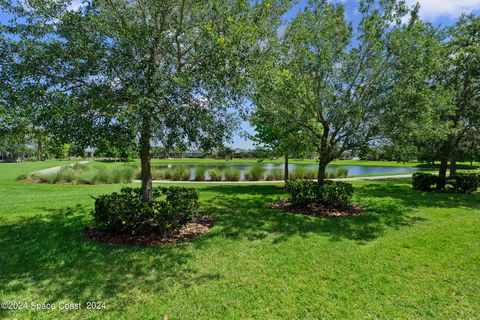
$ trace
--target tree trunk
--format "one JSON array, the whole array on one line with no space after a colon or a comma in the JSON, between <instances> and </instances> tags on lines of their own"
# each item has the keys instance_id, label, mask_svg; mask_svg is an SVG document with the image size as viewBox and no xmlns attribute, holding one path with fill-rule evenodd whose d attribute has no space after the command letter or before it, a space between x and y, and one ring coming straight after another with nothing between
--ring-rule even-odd
<instances>
[{"instance_id":1,"label":"tree trunk","mask_svg":"<svg viewBox=\"0 0 480 320\"><path fill-rule=\"evenodd\" d=\"M439 179L436 186L437 190L441 190L445 188L447 167L448 167L448 157L443 155L440 163L439 174Z\"/></svg>"},{"instance_id":2,"label":"tree trunk","mask_svg":"<svg viewBox=\"0 0 480 320\"><path fill-rule=\"evenodd\" d=\"M151 147L150 143L151 137L151 119L148 115L144 115L142 121L142 127L140 139L140 149L141 171L141 192L142 200L149 203L153 202L151 171L150 155Z\"/></svg>"},{"instance_id":3,"label":"tree trunk","mask_svg":"<svg viewBox=\"0 0 480 320\"><path fill-rule=\"evenodd\" d=\"M450 176L455 176L456 174L456 159L455 154L452 154L450 164Z\"/></svg>"},{"instance_id":4,"label":"tree trunk","mask_svg":"<svg viewBox=\"0 0 480 320\"><path fill-rule=\"evenodd\" d=\"M319 161L318 174L317 181L319 185L323 185L323 184L325 180L325 176L326 168L328 163L329 162L324 159L320 158Z\"/></svg>"},{"instance_id":5,"label":"tree trunk","mask_svg":"<svg viewBox=\"0 0 480 320\"><path fill-rule=\"evenodd\" d=\"M289 179L289 155L287 154L285 154L284 171L284 180L286 183Z\"/></svg>"}]
</instances>

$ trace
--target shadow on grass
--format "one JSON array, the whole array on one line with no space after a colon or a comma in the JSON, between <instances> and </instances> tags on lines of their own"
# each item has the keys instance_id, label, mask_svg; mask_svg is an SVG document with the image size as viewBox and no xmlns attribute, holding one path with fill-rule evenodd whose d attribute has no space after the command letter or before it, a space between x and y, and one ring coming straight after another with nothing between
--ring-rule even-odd
<instances>
[{"instance_id":1,"label":"shadow on grass","mask_svg":"<svg viewBox=\"0 0 480 320\"><path fill-rule=\"evenodd\" d=\"M84 239L82 231L89 221L86 217L87 211L85 207L79 205L75 207L67 207L60 210L52 210L50 214L20 219L15 223L0 225L0 286L3 296L8 297L10 293L18 298L22 293L33 289L37 293L41 303L64 301L73 302L100 301L110 301L109 309L122 310L123 306L133 303L140 303L141 296L127 294L134 291L160 293L172 282L185 287L204 282L219 280L219 275L215 273L200 273L186 263L192 258L193 248L200 245L200 241L184 244L159 248L144 248L106 245L88 241Z\"/></svg>"},{"instance_id":2,"label":"shadow on grass","mask_svg":"<svg viewBox=\"0 0 480 320\"><path fill-rule=\"evenodd\" d=\"M420 207L441 208L462 208L480 209L480 202L478 196L437 193L424 193L412 190L408 180L400 181L393 179L385 181L368 183L356 187L354 202L363 206L365 210L361 216L344 218L311 217L273 210L268 208L268 204L280 197L286 197L286 193L276 186L260 185L227 185L204 187L203 191L217 192L229 196L212 199L207 205L206 210L209 214L215 212L217 224L221 229L218 235L230 238L243 238L253 240L261 239L273 234L275 243L294 235L305 237L312 233L325 235L333 241L344 239L354 240L359 243L365 243L375 239L384 234L386 229L397 229L410 226L429 219L415 214L415 209Z\"/></svg>"},{"instance_id":3,"label":"shadow on grass","mask_svg":"<svg viewBox=\"0 0 480 320\"><path fill-rule=\"evenodd\" d=\"M391 199L387 197L365 196L358 202L366 209L361 216L344 218L311 217L273 210L268 208L268 204L281 196L286 196L284 191L274 186L259 185L251 186L241 185L227 186L209 186L202 190L216 192L230 196L210 200L205 210L207 214L215 212L216 218L216 225L222 227L218 235L230 238L243 238L254 240L265 238L268 234L273 234L275 243L285 240L289 237L295 235L306 237L311 233L326 235L333 241L348 239L363 243L373 240L382 235L386 228L398 228L411 225L416 222L426 219L418 217L411 216L412 208L404 204L401 199Z\"/></svg>"}]
</instances>

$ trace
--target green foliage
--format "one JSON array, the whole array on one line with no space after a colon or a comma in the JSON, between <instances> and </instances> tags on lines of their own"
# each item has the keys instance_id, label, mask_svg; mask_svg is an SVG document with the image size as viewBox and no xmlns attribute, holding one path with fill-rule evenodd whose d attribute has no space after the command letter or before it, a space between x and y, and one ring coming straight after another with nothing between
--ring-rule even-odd
<instances>
[{"instance_id":1,"label":"green foliage","mask_svg":"<svg viewBox=\"0 0 480 320\"><path fill-rule=\"evenodd\" d=\"M200 165L201 166L197 166L195 170L195 181L205 181L206 168L205 167Z\"/></svg>"},{"instance_id":2,"label":"green foliage","mask_svg":"<svg viewBox=\"0 0 480 320\"><path fill-rule=\"evenodd\" d=\"M177 181L189 181L190 179L190 171L184 166L176 166L173 172L172 176L172 180Z\"/></svg>"},{"instance_id":3,"label":"green foliage","mask_svg":"<svg viewBox=\"0 0 480 320\"><path fill-rule=\"evenodd\" d=\"M457 173L456 175L446 178L446 190L458 193L472 193L476 191L480 186L480 174L472 172L473 173ZM437 175L425 173L414 173L412 183L413 189L423 191L431 191L434 185L442 178Z\"/></svg>"},{"instance_id":4,"label":"green foliage","mask_svg":"<svg viewBox=\"0 0 480 320\"><path fill-rule=\"evenodd\" d=\"M302 166L296 166L292 171L290 174L290 178L293 180L300 179L306 179L308 169Z\"/></svg>"},{"instance_id":5,"label":"green foliage","mask_svg":"<svg viewBox=\"0 0 480 320\"><path fill-rule=\"evenodd\" d=\"M162 234L166 234L177 229L196 214L198 209L198 194L196 190L192 188L176 187L156 187L153 189L154 201L150 203L142 201L140 189L123 187L119 193L106 194L95 198L95 210L92 212L96 226L105 230L117 232L157 232Z\"/></svg>"},{"instance_id":6,"label":"green foliage","mask_svg":"<svg viewBox=\"0 0 480 320\"><path fill-rule=\"evenodd\" d=\"M327 170L325 174L326 178L330 179L343 178L347 177L348 175L348 169L344 168L339 168L335 170Z\"/></svg>"},{"instance_id":7,"label":"green foliage","mask_svg":"<svg viewBox=\"0 0 480 320\"><path fill-rule=\"evenodd\" d=\"M249 171L245 174L246 180L254 181L258 181L264 179L264 175L265 171L263 164L255 164L255 165L251 167Z\"/></svg>"},{"instance_id":8,"label":"green foliage","mask_svg":"<svg viewBox=\"0 0 480 320\"><path fill-rule=\"evenodd\" d=\"M413 189L423 191L431 191L433 186L438 182L439 178L439 176L437 175L426 173L417 172L412 175L412 183Z\"/></svg>"},{"instance_id":9,"label":"green foliage","mask_svg":"<svg viewBox=\"0 0 480 320\"><path fill-rule=\"evenodd\" d=\"M173 170L171 168L167 168L166 170L165 168L164 175L165 179L168 180L172 180L173 176Z\"/></svg>"},{"instance_id":10,"label":"green foliage","mask_svg":"<svg viewBox=\"0 0 480 320\"><path fill-rule=\"evenodd\" d=\"M136 172L134 167L130 165L121 165L111 166L97 163L79 164L78 163L71 165L63 166L56 172L46 174L42 173L34 173L30 175L30 179L36 182L45 183L63 183L86 184L91 185L101 183L107 184L118 183L130 183L135 176Z\"/></svg>"},{"instance_id":11,"label":"green foliage","mask_svg":"<svg viewBox=\"0 0 480 320\"><path fill-rule=\"evenodd\" d=\"M275 181L282 180L284 177L284 173L282 169L273 169L267 174L266 179L268 181Z\"/></svg>"},{"instance_id":12,"label":"green foliage","mask_svg":"<svg viewBox=\"0 0 480 320\"><path fill-rule=\"evenodd\" d=\"M447 178L447 184L450 188L449 189L455 192L460 193L472 193L476 191L480 186L480 173L458 173L454 176Z\"/></svg>"},{"instance_id":13,"label":"green foliage","mask_svg":"<svg viewBox=\"0 0 480 320\"><path fill-rule=\"evenodd\" d=\"M304 206L313 203L320 203L322 204L343 207L350 205L354 190L352 185L348 183L336 181L326 180L321 186L317 181L305 180L291 180L286 182L285 188L290 195L292 202L297 205Z\"/></svg>"},{"instance_id":14,"label":"green foliage","mask_svg":"<svg viewBox=\"0 0 480 320\"><path fill-rule=\"evenodd\" d=\"M213 169L208 171L208 175L210 176L210 181L220 181L222 180L222 176L221 171L217 169Z\"/></svg>"},{"instance_id":15,"label":"green foliage","mask_svg":"<svg viewBox=\"0 0 480 320\"><path fill-rule=\"evenodd\" d=\"M263 51L261 46L269 37L276 36L283 15L289 7L290 1L175 1L84 1L78 10L70 10L71 0L54 1L30 1L27 6L20 2L0 1L0 7L10 18L0 26L8 37L2 37L0 75L4 75L0 85L12 83L11 91L15 93L29 92L30 101L25 97L25 104L40 104L45 107L32 109L42 125L80 145L94 145L102 138L121 143L113 146L117 150L108 150L125 158L120 151L136 142L142 163L150 161L151 142L156 138L166 147L197 145L206 151L222 144L239 122L238 115L231 111L241 104L246 91L250 88L250 65ZM148 191L151 180L141 182L146 202L152 197ZM11 99L17 106L24 103L16 97Z\"/></svg>"},{"instance_id":16,"label":"green foliage","mask_svg":"<svg viewBox=\"0 0 480 320\"><path fill-rule=\"evenodd\" d=\"M240 170L233 168L227 168L224 172L226 182L227 181L239 181L240 179Z\"/></svg>"},{"instance_id":17,"label":"green foliage","mask_svg":"<svg viewBox=\"0 0 480 320\"><path fill-rule=\"evenodd\" d=\"M164 180L165 178L165 176L164 171L160 170L152 170L151 174L152 180Z\"/></svg>"}]
</instances>

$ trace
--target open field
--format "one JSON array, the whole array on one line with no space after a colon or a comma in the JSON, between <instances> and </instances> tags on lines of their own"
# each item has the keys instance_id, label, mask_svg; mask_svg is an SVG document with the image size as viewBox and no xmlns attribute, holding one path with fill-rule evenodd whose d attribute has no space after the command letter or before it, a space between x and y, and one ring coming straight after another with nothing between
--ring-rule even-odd
<instances>
[{"instance_id":1,"label":"open field","mask_svg":"<svg viewBox=\"0 0 480 320\"><path fill-rule=\"evenodd\" d=\"M215 218L216 224L209 234L190 243L160 248L136 248L106 245L88 242L82 236L82 229L92 221L89 215L93 202L92 196L118 190L120 185L101 185L89 186L36 184L15 182L17 176L67 161L12 164L0 164L0 248L0 300L45 303L85 303L89 301L105 301L106 310L38 311L0 311L1 318L22 319L26 318L45 319L70 318L95 319L161 319L165 314L170 319L279 318L316 318L355 319L375 318L426 319L476 319L480 313L480 195L422 193L411 190L409 180L355 181L355 201L367 209L362 217L338 219L318 218L276 212L265 206L279 197L287 196L274 184L252 185L220 185L213 183L196 185L200 192L203 211Z\"/></svg>"}]
</instances>

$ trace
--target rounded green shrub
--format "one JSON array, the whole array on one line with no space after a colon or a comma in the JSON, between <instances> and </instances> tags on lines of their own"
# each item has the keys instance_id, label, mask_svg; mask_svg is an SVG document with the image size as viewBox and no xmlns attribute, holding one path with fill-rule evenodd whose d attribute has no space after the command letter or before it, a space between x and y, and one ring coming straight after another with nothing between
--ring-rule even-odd
<instances>
[{"instance_id":1,"label":"rounded green shrub","mask_svg":"<svg viewBox=\"0 0 480 320\"><path fill-rule=\"evenodd\" d=\"M247 180L256 181L258 181L264 179L264 174L265 170L262 164L256 164L250 168L246 175Z\"/></svg>"},{"instance_id":2,"label":"rounded green shrub","mask_svg":"<svg viewBox=\"0 0 480 320\"><path fill-rule=\"evenodd\" d=\"M226 182L227 181L239 181L240 179L240 170L232 168L227 168L224 172Z\"/></svg>"},{"instance_id":3,"label":"rounded green shrub","mask_svg":"<svg viewBox=\"0 0 480 320\"><path fill-rule=\"evenodd\" d=\"M210 181L221 181L222 179L222 175L220 170L216 169L208 171L208 173L210 177Z\"/></svg>"},{"instance_id":4,"label":"rounded green shrub","mask_svg":"<svg viewBox=\"0 0 480 320\"><path fill-rule=\"evenodd\" d=\"M110 194L102 195L95 199L95 206L92 213L96 227L100 229L112 232L144 233L155 232L166 234L177 229L190 219L197 213L199 205L198 200L198 194L195 188L173 187L157 187L153 188L154 199L152 203L142 202L140 188L135 188L123 187L119 193L115 192Z\"/></svg>"},{"instance_id":5,"label":"rounded green shrub","mask_svg":"<svg viewBox=\"0 0 480 320\"><path fill-rule=\"evenodd\" d=\"M289 180L285 186L287 191L290 195L291 201L296 205L304 206L313 203L318 203L335 206L342 207L350 205L354 190L352 184L338 181L325 180L321 186L317 181L307 180Z\"/></svg>"}]
</instances>

